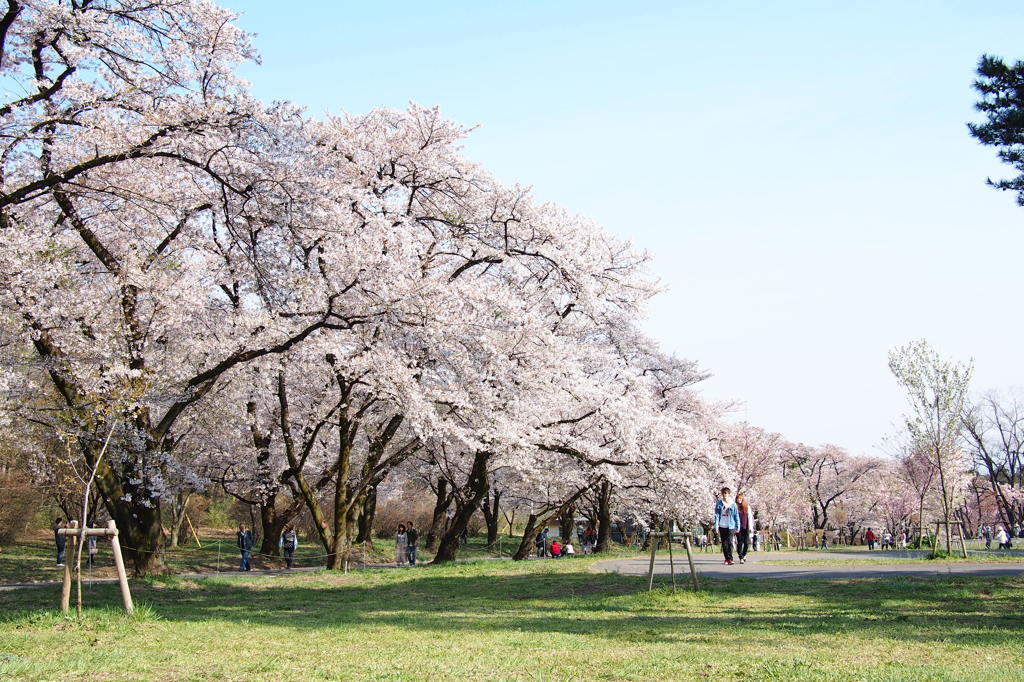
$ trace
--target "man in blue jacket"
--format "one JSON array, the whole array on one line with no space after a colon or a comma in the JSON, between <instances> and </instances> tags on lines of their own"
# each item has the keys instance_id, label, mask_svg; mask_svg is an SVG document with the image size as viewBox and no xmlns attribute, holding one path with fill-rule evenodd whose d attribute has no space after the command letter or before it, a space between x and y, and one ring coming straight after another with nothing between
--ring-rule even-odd
<instances>
[{"instance_id":1,"label":"man in blue jacket","mask_svg":"<svg viewBox=\"0 0 1024 682\"><path fill-rule=\"evenodd\" d=\"M715 524L718 530L726 565L733 565L732 543L734 534L740 527L739 512L733 499L731 489L724 486L721 490L721 498L715 504Z\"/></svg>"},{"instance_id":2,"label":"man in blue jacket","mask_svg":"<svg viewBox=\"0 0 1024 682\"><path fill-rule=\"evenodd\" d=\"M250 553L253 543L253 536L251 531L247 528L245 524L240 524L237 536L237 545L241 553L240 571L251 571L250 557Z\"/></svg>"}]
</instances>

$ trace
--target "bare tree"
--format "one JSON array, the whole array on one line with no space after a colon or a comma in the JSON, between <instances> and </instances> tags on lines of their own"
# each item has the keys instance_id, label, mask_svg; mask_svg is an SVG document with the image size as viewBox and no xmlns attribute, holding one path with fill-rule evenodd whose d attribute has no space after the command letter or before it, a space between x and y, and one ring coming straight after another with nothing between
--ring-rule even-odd
<instances>
[{"instance_id":1,"label":"bare tree","mask_svg":"<svg viewBox=\"0 0 1024 682\"><path fill-rule=\"evenodd\" d=\"M1024 406L1017 395L1003 397L990 392L966 411L963 419L964 439L976 466L986 474L995 497L1002 520L1010 529L1024 518Z\"/></svg>"}]
</instances>

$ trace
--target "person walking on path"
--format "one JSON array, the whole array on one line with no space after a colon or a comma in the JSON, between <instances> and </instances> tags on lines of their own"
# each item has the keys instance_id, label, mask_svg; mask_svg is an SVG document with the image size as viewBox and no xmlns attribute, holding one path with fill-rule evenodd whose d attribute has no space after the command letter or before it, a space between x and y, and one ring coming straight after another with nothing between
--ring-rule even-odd
<instances>
[{"instance_id":1,"label":"person walking on path","mask_svg":"<svg viewBox=\"0 0 1024 682\"><path fill-rule=\"evenodd\" d=\"M56 518L52 529L54 533L54 537L56 548L56 565L60 567L64 566L66 543L66 536L59 534L60 530L66 527L64 520L60 517Z\"/></svg>"},{"instance_id":2,"label":"person walking on path","mask_svg":"<svg viewBox=\"0 0 1024 682\"><path fill-rule=\"evenodd\" d=\"M736 505L732 498L732 492L730 488L724 486L721 490L721 498L716 502L715 511L715 523L719 534L726 565L734 565L732 547L733 535L740 527L739 513Z\"/></svg>"},{"instance_id":3,"label":"person walking on path","mask_svg":"<svg viewBox=\"0 0 1024 682\"><path fill-rule=\"evenodd\" d=\"M407 545L408 561L410 566L416 566L416 557L418 542L418 531L415 529L412 521L408 521L407 538Z\"/></svg>"},{"instance_id":4,"label":"person walking on path","mask_svg":"<svg viewBox=\"0 0 1024 682\"><path fill-rule=\"evenodd\" d=\"M745 557L748 553L750 548L750 540L753 527L753 514L752 510L746 501L743 493L736 495L736 506L738 511L740 526L737 533L737 554L741 564L745 563Z\"/></svg>"},{"instance_id":5,"label":"person walking on path","mask_svg":"<svg viewBox=\"0 0 1024 682\"><path fill-rule=\"evenodd\" d=\"M293 568L293 556L294 552L298 547L298 539L296 531L290 523L289 525L286 525L281 537L281 547L286 564L286 568L289 570Z\"/></svg>"},{"instance_id":6,"label":"person walking on path","mask_svg":"<svg viewBox=\"0 0 1024 682\"><path fill-rule=\"evenodd\" d=\"M251 530L248 529L245 524L240 524L236 538L238 548L241 554L241 558L239 571L251 571L250 554L253 544L253 536Z\"/></svg>"},{"instance_id":7,"label":"person walking on path","mask_svg":"<svg viewBox=\"0 0 1024 682\"><path fill-rule=\"evenodd\" d=\"M396 566L400 566L406 562L407 558L408 538L405 525L403 524L399 524L396 536Z\"/></svg>"},{"instance_id":8,"label":"person walking on path","mask_svg":"<svg viewBox=\"0 0 1024 682\"><path fill-rule=\"evenodd\" d=\"M867 542L869 551L874 550L875 542L877 537L870 526L864 536L864 540Z\"/></svg>"}]
</instances>

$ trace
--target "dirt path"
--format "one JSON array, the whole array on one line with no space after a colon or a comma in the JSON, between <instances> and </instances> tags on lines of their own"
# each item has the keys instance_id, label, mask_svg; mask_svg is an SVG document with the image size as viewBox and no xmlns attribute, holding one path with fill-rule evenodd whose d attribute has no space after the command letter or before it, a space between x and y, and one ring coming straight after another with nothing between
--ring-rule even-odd
<instances>
[{"instance_id":1,"label":"dirt path","mask_svg":"<svg viewBox=\"0 0 1024 682\"><path fill-rule=\"evenodd\" d=\"M832 579L874 577L954 575L1013 575L1024 574L1024 560L1010 563L984 562L951 562L945 561L927 562L886 563L886 560L918 558L927 553L902 551L884 552L844 551L813 552L750 553L745 564L724 565L721 554L697 552L694 557L698 575L716 578L737 578ZM590 566L592 570L633 575L647 575L649 568L649 556L599 561ZM878 562L853 565L797 565L775 562L802 561L807 560L857 561ZM670 562L666 551L660 551L656 559L655 574L661 576L670 575ZM689 576L685 552L679 552L675 558L676 575Z\"/></svg>"}]
</instances>

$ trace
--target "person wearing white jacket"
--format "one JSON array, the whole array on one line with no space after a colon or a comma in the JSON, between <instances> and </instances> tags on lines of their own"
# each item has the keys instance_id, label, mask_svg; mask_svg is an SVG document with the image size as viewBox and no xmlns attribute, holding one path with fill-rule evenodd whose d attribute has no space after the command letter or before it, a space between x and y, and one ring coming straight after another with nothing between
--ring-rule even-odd
<instances>
[{"instance_id":1,"label":"person wearing white jacket","mask_svg":"<svg viewBox=\"0 0 1024 682\"><path fill-rule=\"evenodd\" d=\"M996 534L996 538L998 543L998 549L1004 549L1008 548L1009 544L1009 538L1006 532L1000 525Z\"/></svg>"}]
</instances>

